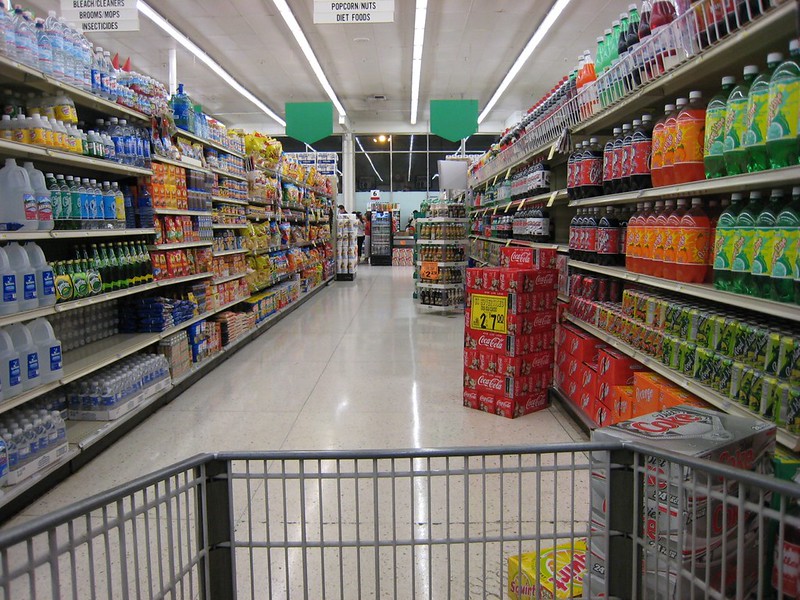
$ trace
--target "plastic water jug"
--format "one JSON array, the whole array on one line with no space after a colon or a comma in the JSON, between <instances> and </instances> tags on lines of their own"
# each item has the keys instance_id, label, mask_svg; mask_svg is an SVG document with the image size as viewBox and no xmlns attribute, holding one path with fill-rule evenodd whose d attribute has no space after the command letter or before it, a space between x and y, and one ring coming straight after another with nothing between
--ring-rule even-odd
<instances>
[{"instance_id":1,"label":"plastic water jug","mask_svg":"<svg viewBox=\"0 0 800 600\"><path fill-rule=\"evenodd\" d=\"M20 311L32 310L39 307L37 278L35 269L31 266L28 254L18 242L14 242L9 244L5 247L5 251L10 263L11 268L17 272L17 299Z\"/></svg>"},{"instance_id":2,"label":"plastic water jug","mask_svg":"<svg viewBox=\"0 0 800 600\"><path fill-rule=\"evenodd\" d=\"M0 169L0 231L27 231L38 230L38 207L28 173L25 169L17 165L15 159L7 158L4 168Z\"/></svg>"},{"instance_id":3,"label":"plastic water jug","mask_svg":"<svg viewBox=\"0 0 800 600\"><path fill-rule=\"evenodd\" d=\"M16 313L20 310L18 302L18 280L16 270L11 267L10 262L4 248L0 248L0 315L4 315Z\"/></svg>"},{"instance_id":4,"label":"plastic water jug","mask_svg":"<svg viewBox=\"0 0 800 600\"><path fill-rule=\"evenodd\" d=\"M34 191L34 195L37 205L37 212L38 226L39 230L52 230L54 226L53 215L53 208L49 190L43 173L35 168L33 162L26 162L22 165L28 173L31 185Z\"/></svg>"},{"instance_id":5,"label":"plastic water jug","mask_svg":"<svg viewBox=\"0 0 800 600\"><path fill-rule=\"evenodd\" d=\"M37 348L40 359L40 375L41 383L45 384L60 379L63 375L62 352L62 346L60 341L56 338L51 324L44 318L39 318L28 324L28 328L35 344Z\"/></svg>"},{"instance_id":6,"label":"plastic water jug","mask_svg":"<svg viewBox=\"0 0 800 600\"><path fill-rule=\"evenodd\" d=\"M28 255L29 262L35 273L39 302L39 306L51 306L56 303L55 278L54 272L52 268L47 262L43 250L36 243L28 242L23 247Z\"/></svg>"},{"instance_id":7,"label":"plastic water jug","mask_svg":"<svg viewBox=\"0 0 800 600\"><path fill-rule=\"evenodd\" d=\"M25 325L20 323L15 323L5 328L7 332L10 336L15 350L19 353L21 370L20 369L23 392L29 390L41 384L40 365L38 349L32 338L31 333Z\"/></svg>"},{"instance_id":8,"label":"plastic water jug","mask_svg":"<svg viewBox=\"0 0 800 600\"><path fill-rule=\"evenodd\" d=\"M15 350L11 337L5 330L0 329L0 385L2 388L2 398L7 399L19 394L23 391L21 376L20 356L19 352Z\"/></svg>"}]
</instances>

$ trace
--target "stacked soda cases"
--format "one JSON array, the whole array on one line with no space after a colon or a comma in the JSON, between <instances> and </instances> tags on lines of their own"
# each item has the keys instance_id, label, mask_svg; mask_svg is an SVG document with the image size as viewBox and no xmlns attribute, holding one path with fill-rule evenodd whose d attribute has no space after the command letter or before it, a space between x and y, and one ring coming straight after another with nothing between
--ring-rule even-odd
<instances>
[{"instance_id":1,"label":"stacked soda cases","mask_svg":"<svg viewBox=\"0 0 800 600\"><path fill-rule=\"evenodd\" d=\"M343 214L339 214L337 226L337 279L345 279L350 280L354 279L357 271L358 259L358 252L356 218L355 215Z\"/></svg>"},{"instance_id":2,"label":"stacked soda cases","mask_svg":"<svg viewBox=\"0 0 800 600\"><path fill-rule=\"evenodd\" d=\"M641 479L642 488L638 494L629 489L631 497L641 498L642 505L633 507L642 518L641 529L646 544L642 564L643 588L651 597L679 599L706 596L713 590L722 597L754 597L759 582L758 555L771 551L762 545L766 532L761 531L755 509L741 516L734 501L723 502L721 494L737 495L737 483L708 476L673 463L664 463L661 459L649 458L645 464L646 476ZM593 431L592 441L633 441L655 445L660 449L727 464L759 473L771 473L771 458L775 448L775 427L758 419L732 416L703 408L678 406ZM610 530L613 548L614 530L630 529L631 508L614 508L615 498L622 496L619 492L633 480L624 473L605 468L598 457L593 457L591 480L589 566L588 586L593 597L602 593L610 565L605 533ZM765 502L764 498L751 493L750 502ZM737 573L737 558L741 560L745 572ZM708 584L691 582L687 573ZM630 560L628 555L615 560Z\"/></svg>"},{"instance_id":3,"label":"stacked soda cases","mask_svg":"<svg viewBox=\"0 0 800 600\"><path fill-rule=\"evenodd\" d=\"M555 338L557 270L538 267L534 262L536 254L533 248L503 248L510 267L504 268L467 269L467 306L465 320L464 384L464 406L510 418L518 417L545 408L548 404L547 388L552 385L554 359L553 350ZM495 314L494 323L505 322L505 333L496 327L487 328L486 319L482 318L480 306L493 303L496 299L508 300L505 314Z\"/></svg>"}]
</instances>

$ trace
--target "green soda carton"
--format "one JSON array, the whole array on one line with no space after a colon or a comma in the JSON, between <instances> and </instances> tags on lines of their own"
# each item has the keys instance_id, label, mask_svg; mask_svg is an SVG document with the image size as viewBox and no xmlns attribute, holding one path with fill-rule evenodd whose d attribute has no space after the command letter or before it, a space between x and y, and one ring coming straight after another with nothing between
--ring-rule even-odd
<instances>
[{"instance_id":1,"label":"green soda carton","mask_svg":"<svg viewBox=\"0 0 800 600\"><path fill-rule=\"evenodd\" d=\"M746 404L751 410L758 413L761 412L762 400L764 386L763 384L765 375L762 371L754 369L753 374L753 379L750 388Z\"/></svg>"},{"instance_id":2,"label":"green soda carton","mask_svg":"<svg viewBox=\"0 0 800 600\"><path fill-rule=\"evenodd\" d=\"M713 322L711 318L712 314L706 309L697 309L692 314L691 337L698 345L709 348L713 337Z\"/></svg>"},{"instance_id":3,"label":"green soda carton","mask_svg":"<svg viewBox=\"0 0 800 600\"><path fill-rule=\"evenodd\" d=\"M763 364L760 366L764 372L769 375L777 375L781 341L782 335L777 332L772 332L768 335L765 351L765 358Z\"/></svg>"},{"instance_id":4,"label":"green soda carton","mask_svg":"<svg viewBox=\"0 0 800 600\"><path fill-rule=\"evenodd\" d=\"M746 356L746 361L751 367L762 369L766 359L767 343L770 337L771 331L768 327L756 324L753 328L753 339Z\"/></svg>"},{"instance_id":5,"label":"green soda carton","mask_svg":"<svg viewBox=\"0 0 800 600\"><path fill-rule=\"evenodd\" d=\"M734 339L733 353L732 357L738 360L747 355L754 340L753 325L745 320L739 320Z\"/></svg>"},{"instance_id":6,"label":"green soda carton","mask_svg":"<svg viewBox=\"0 0 800 600\"><path fill-rule=\"evenodd\" d=\"M752 368L739 361L732 361L731 372L730 385L726 395L733 400L738 400L738 396L739 390L742 384L745 370Z\"/></svg>"},{"instance_id":7,"label":"green soda carton","mask_svg":"<svg viewBox=\"0 0 800 600\"><path fill-rule=\"evenodd\" d=\"M782 380L800 382L800 339L790 335L786 335L781 338L778 360L777 371L777 377Z\"/></svg>"},{"instance_id":8,"label":"green soda carton","mask_svg":"<svg viewBox=\"0 0 800 600\"><path fill-rule=\"evenodd\" d=\"M668 305L665 312L665 324L664 328L667 333L680 337L680 326L683 304L675 302Z\"/></svg>"},{"instance_id":9,"label":"green soda carton","mask_svg":"<svg viewBox=\"0 0 800 600\"><path fill-rule=\"evenodd\" d=\"M719 342L717 345L717 352L729 357L734 357L734 351L737 334L739 330L739 320L734 316L728 315L724 315L722 323L722 328L719 334Z\"/></svg>"},{"instance_id":10,"label":"green soda carton","mask_svg":"<svg viewBox=\"0 0 800 600\"><path fill-rule=\"evenodd\" d=\"M758 413L763 417L768 420L775 422L776 415L775 410L777 407L779 415L780 405L778 396L779 392L779 382L777 378L769 375L765 375L762 380L761 385L760 404L755 409L751 404L751 409Z\"/></svg>"},{"instance_id":11,"label":"green soda carton","mask_svg":"<svg viewBox=\"0 0 800 600\"><path fill-rule=\"evenodd\" d=\"M693 378L704 384L710 385L713 379L715 367L715 353L707 348L696 347Z\"/></svg>"},{"instance_id":12,"label":"green soda carton","mask_svg":"<svg viewBox=\"0 0 800 600\"><path fill-rule=\"evenodd\" d=\"M737 394L735 398L740 405L749 406L749 399L751 390L753 386L757 371L755 368L748 366L743 370L737 389Z\"/></svg>"},{"instance_id":13,"label":"green soda carton","mask_svg":"<svg viewBox=\"0 0 800 600\"><path fill-rule=\"evenodd\" d=\"M667 334L665 334L662 339L660 361L666 366L672 369L679 369L680 363L680 350L681 340L674 336Z\"/></svg>"},{"instance_id":14,"label":"green soda carton","mask_svg":"<svg viewBox=\"0 0 800 600\"><path fill-rule=\"evenodd\" d=\"M716 354L715 357L715 364L714 375L711 383L713 388L720 393L726 395L730 389L732 372L733 360L727 357Z\"/></svg>"},{"instance_id":15,"label":"green soda carton","mask_svg":"<svg viewBox=\"0 0 800 600\"><path fill-rule=\"evenodd\" d=\"M764 416L780 427L787 427L800 417L798 413L800 406L798 400L800 397L800 388L785 382L778 381L776 385L769 392L768 407Z\"/></svg>"},{"instance_id":16,"label":"green soda carton","mask_svg":"<svg viewBox=\"0 0 800 600\"><path fill-rule=\"evenodd\" d=\"M685 376L690 377L694 376L697 345L691 342L680 340L679 359L679 369Z\"/></svg>"}]
</instances>

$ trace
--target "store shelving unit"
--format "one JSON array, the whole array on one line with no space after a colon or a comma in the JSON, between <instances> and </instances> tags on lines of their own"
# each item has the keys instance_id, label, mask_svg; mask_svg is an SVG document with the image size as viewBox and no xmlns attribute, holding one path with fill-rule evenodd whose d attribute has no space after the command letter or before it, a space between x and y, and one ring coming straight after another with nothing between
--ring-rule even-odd
<instances>
[{"instance_id":1,"label":"store shelving unit","mask_svg":"<svg viewBox=\"0 0 800 600\"><path fill-rule=\"evenodd\" d=\"M135 409L113 422L67 421L69 445L57 454L41 456L34 474L14 485L0 488L0 508L12 512L30 501L32 496L43 492L78 465L85 463L157 408L172 399L225 358L297 308L325 286L320 285L307 292L302 292L299 300L279 311L212 357L171 383L166 381L136 402ZM6 412L109 366L126 357L144 350L200 321L241 304L249 296L245 295L222 305L211 308L161 332L149 333L120 333L63 353L64 372L59 379L0 401L0 413ZM153 170L0 139L0 156L32 161L42 170L82 176L100 175L111 180L138 183L139 178L152 175ZM150 117L55 80L34 69L0 56L0 82L51 93L66 92L73 100L81 116L87 111L124 118L144 125L150 123ZM36 240L49 243L53 248L67 249L74 243L80 244L99 239L112 240L135 236L148 239L150 250L174 250L212 247L211 239L179 243L152 244L156 228L109 228L16 232L0 232L0 242ZM0 327L58 314L135 295L201 281L216 284L243 278L246 272L213 279L213 272L158 280L132 287L0 317ZM154 162L243 181L244 177L216 169L205 168L197 160L160 157L154 154L151 158ZM177 135L243 159L243 155L216 142L202 139L188 132L178 130ZM155 215L212 217L212 212L155 208ZM246 201L215 197L213 201L247 207ZM216 257L244 254L247 250L216 251ZM96 226L102 223L85 221L84 226ZM224 228L239 229L243 225L225 225ZM272 285L279 285L285 278L278 278Z\"/></svg>"},{"instance_id":2,"label":"store shelving unit","mask_svg":"<svg viewBox=\"0 0 800 600\"><path fill-rule=\"evenodd\" d=\"M465 271L468 263L466 259L467 229L470 219L462 217L435 216L416 219L415 248L415 291L414 296L419 306L425 310L461 310L464 305Z\"/></svg>"},{"instance_id":3,"label":"store shelving unit","mask_svg":"<svg viewBox=\"0 0 800 600\"><path fill-rule=\"evenodd\" d=\"M586 139L592 135L608 135L613 127L637 117L653 108L658 112L665 102L694 89L717 93L722 75L740 75L743 65L763 64L768 52L786 49L789 41L797 33L795 27L800 8L796 2L777 2L765 12L726 37L709 46L614 102L602 107L589 116L577 110L577 103L564 109L577 117L567 125L574 141ZM622 205L667 198L686 198L781 188L800 184L800 166L791 167L603 196L569 200L564 188L526 200L503 201L473 208L470 216L500 215L519 209L532 201L560 205L563 209ZM781 318L790 325L800 322L800 307L716 290L712 285L682 283L627 271L624 267L598 265L570 259L566 261L570 271L594 274L673 293L687 298L707 301L725 309L749 312L757 318ZM473 194L484 192L491 186L508 180L515 170L543 157L552 149L563 128L542 127L527 130L518 140L470 175L469 182ZM719 409L731 414L759 416L701 383L687 378L592 325L569 315L569 320ZM492 251L504 245L552 247L548 245L473 235L470 257L484 264L492 264ZM559 398L585 429L593 426L582 412L554 389L553 397ZM779 428L777 442L794 450L800 449L800 436ZM549 165L564 169L564 157L550 155ZM555 248L562 255L569 251L564 245L556 244ZM562 293L559 300L569 301Z\"/></svg>"}]
</instances>

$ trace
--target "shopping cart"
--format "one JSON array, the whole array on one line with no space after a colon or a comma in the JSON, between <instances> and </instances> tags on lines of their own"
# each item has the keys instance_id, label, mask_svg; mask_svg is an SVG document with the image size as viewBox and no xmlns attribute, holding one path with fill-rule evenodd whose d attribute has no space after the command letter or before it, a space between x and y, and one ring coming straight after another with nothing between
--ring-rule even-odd
<instances>
[{"instance_id":1,"label":"shopping cart","mask_svg":"<svg viewBox=\"0 0 800 600\"><path fill-rule=\"evenodd\" d=\"M395 451L223 453L200 455L51 514L0 533L0 598L7 600L30 598L213 598L506 598L509 590L532 591L534 585L554 582L553 568L584 584L583 597L660 598L772 598L771 581L774 554L779 565L797 566L789 550L800 523L790 507L800 496L799 486L719 464L661 452L637 444L583 443L545 446ZM538 580L508 579L507 558L530 552L542 553L564 543L571 552L584 537L589 537L588 558L544 564ZM693 500L649 522L645 507L648 493L657 488ZM723 562L721 574L707 567L713 553L733 557ZM719 525L726 534L713 548L701 531L711 534ZM672 542L690 548L689 554L671 553ZM566 584L558 597L569 597L579 589ZM598 560L597 550L603 549L605 569ZM677 470L687 476L669 480ZM692 531L692 543L683 544Z\"/></svg>"}]
</instances>

